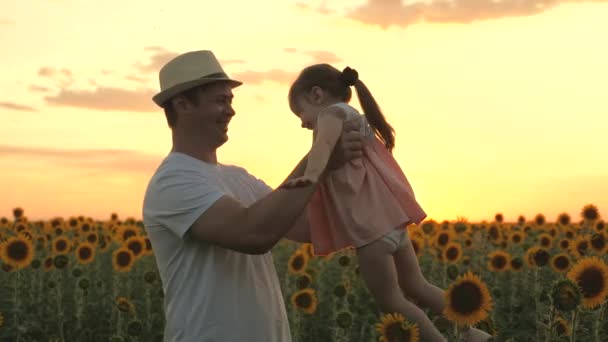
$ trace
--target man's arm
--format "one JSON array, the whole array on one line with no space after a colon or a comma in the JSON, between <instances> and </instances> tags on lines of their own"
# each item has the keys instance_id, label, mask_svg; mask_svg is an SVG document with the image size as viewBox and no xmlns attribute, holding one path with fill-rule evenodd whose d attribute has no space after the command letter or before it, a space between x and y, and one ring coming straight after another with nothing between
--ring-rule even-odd
<instances>
[{"instance_id":1,"label":"man's arm","mask_svg":"<svg viewBox=\"0 0 608 342\"><path fill-rule=\"evenodd\" d=\"M277 189L270 193L247 208L231 197L225 196L218 200L196 220L190 229L193 237L226 248L249 254L261 254L270 250L289 230L291 239L302 242L311 241L308 234L309 229L304 210L308 202L314 193L317 185L291 189ZM358 133L359 122L344 122L344 130L337 147L332 154L329 164L338 167L352 159L361 157L361 139ZM286 179L303 176L307 163L306 155L298 164Z\"/></svg>"}]
</instances>

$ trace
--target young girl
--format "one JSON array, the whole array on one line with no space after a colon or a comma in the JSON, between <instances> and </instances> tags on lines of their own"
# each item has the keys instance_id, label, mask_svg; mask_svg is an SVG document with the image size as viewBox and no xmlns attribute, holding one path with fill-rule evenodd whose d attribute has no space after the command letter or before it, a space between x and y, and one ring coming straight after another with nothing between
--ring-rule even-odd
<instances>
[{"instance_id":1,"label":"young girl","mask_svg":"<svg viewBox=\"0 0 608 342\"><path fill-rule=\"evenodd\" d=\"M437 313L444 313L444 292L427 281L422 274L405 226L412 223L418 224L427 216L416 200L411 186L392 154L395 141L394 130L386 120L369 90L359 79L356 71L348 67L342 72L327 64L316 64L304 69L290 88L289 103L291 110L300 118L303 128L313 130L313 144L309 153L304 176L282 184L285 188L305 186L318 182L326 167L331 153L341 133L343 121L360 116L363 123L361 130L363 137L363 157L353 161L323 177L308 207L311 240L315 255L325 255L347 247L354 247L358 257L361 275L380 308L385 313L399 312L419 326L422 341L446 341L422 310L406 299L406 295ZM465 334L467 341L485 341L491 336L477 329L468 329ZM347 104L351 98L351 86L355 87L364 116Z\"/></svg>"}]
</instances>

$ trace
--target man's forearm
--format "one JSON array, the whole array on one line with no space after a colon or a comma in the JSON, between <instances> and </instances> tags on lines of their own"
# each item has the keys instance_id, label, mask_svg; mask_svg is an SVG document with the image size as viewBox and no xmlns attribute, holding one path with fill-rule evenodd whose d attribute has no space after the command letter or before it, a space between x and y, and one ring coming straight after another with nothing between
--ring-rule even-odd
<instances>
[{"instance_id":1,"label":"man's forearm","mask_svg":"<svg viewBox=\"0 0 608 342\"><path fill-rule=\"evenodd\" d=\"M286 180L303 176L307 166L307 163L308 155L305 155L298 164L292 171L286 179Z\"/></svg>"},{"instance_id":2,"label":"man's forearm","mask_svg":"<svg viewBox=\"0 0 608 342\"><path fill-rule=\"evenodd\" d=\"M305 187L286 189L279 188L273 191L246 209L246 214L243 218L243 224L247 226L249 231L251 232L250 236L254 236L261 246L263 250L269 250L294 227L294 225L300 217L316 189L316 183Z\"/></svg>"}]
</instances>

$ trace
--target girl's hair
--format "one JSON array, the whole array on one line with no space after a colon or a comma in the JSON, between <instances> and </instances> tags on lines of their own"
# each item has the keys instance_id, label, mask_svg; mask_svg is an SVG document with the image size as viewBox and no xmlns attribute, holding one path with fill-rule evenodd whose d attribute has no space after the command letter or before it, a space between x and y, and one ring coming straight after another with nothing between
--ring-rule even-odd
<instances>
[{"instance_id":1,"label":"girl's hair","mask_svg":"<svg viewBox=\"0 0 608 342\"><path fill-rule=\"evenodd\" d=\"M358 75L356 71L348 67L341 72L329 64L317 64L304 68L292 85L289 91L288 97L290 108L294 113L298 113L297 102L298 98L308 92L316 85L333 96L345 102L349 102L352 96L352 92L349 86L354 85L362 109L369 124L388 150L392 152L395 144L395 132L391 125L387 122L372 94L362 81L358 79Z\"/></svg>"}]
</instances>

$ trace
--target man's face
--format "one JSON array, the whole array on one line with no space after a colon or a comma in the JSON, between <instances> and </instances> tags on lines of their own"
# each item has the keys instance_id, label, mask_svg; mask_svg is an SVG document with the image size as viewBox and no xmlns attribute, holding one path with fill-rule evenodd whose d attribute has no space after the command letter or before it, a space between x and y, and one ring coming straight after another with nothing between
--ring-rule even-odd
<instances>
[{"instance_id":1,"label":"man's face","mask_svg":"<svg viewBox=\"0 0 608 342\"><path fill-rule=\"evenodd\" d=\"M225 82L219 82L204 87L198 94L198 104L188 102L186 109L179 116L178 123L186 134L192 135L193 139L204 141L208 147L217 148L224 144L228 139L227 131L229 122L235 114L232 104L233 95L231 86Z\"/></svg>"}]
</instances>

